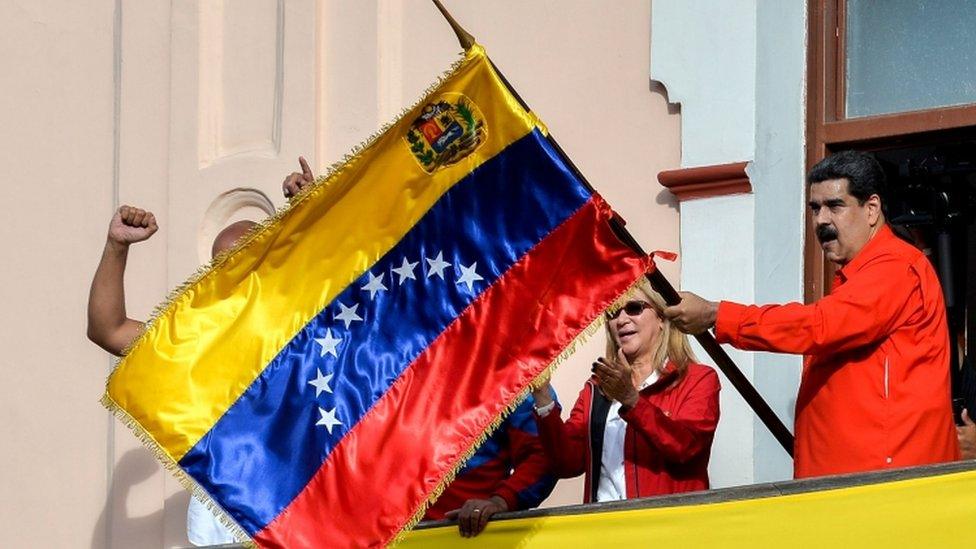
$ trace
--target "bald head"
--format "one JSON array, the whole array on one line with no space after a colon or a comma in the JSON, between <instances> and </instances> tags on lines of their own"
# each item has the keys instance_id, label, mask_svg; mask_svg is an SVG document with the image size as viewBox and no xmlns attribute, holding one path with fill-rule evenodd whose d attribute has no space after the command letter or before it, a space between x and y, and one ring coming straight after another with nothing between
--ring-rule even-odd
<instances>
[{"instance_id":1,"label":"bald head","mask_svg":"<svg viewBox=\"0 0 976 549\"><path fill-rule=\"evenodd\" d=\"M249 220L243 220L234 223L223 229L217 236L214 241L212 248L212 257L216 257L217 255L230 249L236 244L239 239L250 231L250 230L258 224Z\"/></svg>"}]
</instances>

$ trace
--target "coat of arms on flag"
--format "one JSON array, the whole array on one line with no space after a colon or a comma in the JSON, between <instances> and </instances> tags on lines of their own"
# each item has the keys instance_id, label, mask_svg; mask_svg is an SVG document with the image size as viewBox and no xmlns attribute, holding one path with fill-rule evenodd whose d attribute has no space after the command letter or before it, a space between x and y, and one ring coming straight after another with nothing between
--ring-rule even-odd
<instances>
[{"instance_id":1,"label":"coat of arms on flag","mask_svg":"<svg viewBox=\"0 0 976 549\"><path fill-rule=\"evenodd\" d=\"M411 151L426 172L431 173L441 166L455 163L476 149L483 143L486 130L481 112L471 100L459 93L446 93L433 102L424 105L419 116L412 123L405 136Z\"/></svg>"},{"instance_id":2,"label":"coat of arms on flag","mask_svg":"<svg viewBox=\"0 0 976 549\"><path fill-rule=\"evenodd\" d=\"M473 46L442 81L407 114L247 237L238 247L189 280L160 309L110 377L103 401L192 489L223 511L239 535L262 547L357 547L387 544L416 521L488 433L526 396L530 384L548 372L580 335L601 318L602 311L654 265L619 241L608 224L613 214L546 137L545 130L505 85L480 46Z\"/></svg>"}]
</instances>

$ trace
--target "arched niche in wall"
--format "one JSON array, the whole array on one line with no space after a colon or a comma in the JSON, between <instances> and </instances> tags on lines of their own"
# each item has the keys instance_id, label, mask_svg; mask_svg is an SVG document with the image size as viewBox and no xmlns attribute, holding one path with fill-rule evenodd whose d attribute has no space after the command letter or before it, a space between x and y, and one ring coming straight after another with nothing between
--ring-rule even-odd
<instances>
[{"instance_id":1,"label":"arched niche in wall","mask_svg":"<svg viewBox=\"0 0 976 549\"><path fill-rule=\"evenodd\" d=\"M212 202L205 213L198 232L197 245L198 258L202 264L210 260L213 241L220 232L229 225L238 221L247 220L258 222L271 215L275 212L275 206L267 195L258 189L250 188L235 188L218 195Z\"/></svg>"}]
</instances>

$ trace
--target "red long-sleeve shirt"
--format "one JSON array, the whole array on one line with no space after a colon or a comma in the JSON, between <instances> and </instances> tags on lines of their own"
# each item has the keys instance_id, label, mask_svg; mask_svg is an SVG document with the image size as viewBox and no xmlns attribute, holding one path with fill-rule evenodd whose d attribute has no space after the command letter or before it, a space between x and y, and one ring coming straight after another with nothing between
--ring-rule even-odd
<instances>
[{"instance_id":1,"label":"red long-sleeve shirt","mask_svg":"<svg viewBox=\"0 0 976 549\"><path fill-rule=\"evenodd\" d=\"M898 238L885 225L837 275L830 295L812 304L749 306L728 302L720 303L716 325L717 339L741 349L805 354L804 369L796 406L794 471L797 478L950 461L960 458L951 412L949 376L949 343L945 309L939 280L926 256Z\"/></svg>"}]
</instances>

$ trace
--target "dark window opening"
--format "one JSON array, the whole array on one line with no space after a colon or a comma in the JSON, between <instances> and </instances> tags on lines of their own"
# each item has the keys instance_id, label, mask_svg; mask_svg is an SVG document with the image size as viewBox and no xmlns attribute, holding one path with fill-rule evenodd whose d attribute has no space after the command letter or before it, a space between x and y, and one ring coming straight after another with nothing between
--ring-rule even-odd
<instances>
[{"instance_id":1,"label":"dark window opening","mask_svg":"<svg viewBox=\"0 0 976 549\"><path fill-rule=\"evenodd\" d=\"M958 414L964 405L976 416L976 370L972 370L973 351L976 345L976 214L976 127L948 132L939 132L852 146L838 145L829 147L834 150L854 148L873 152L885 170L888 183L887 196L883 197L887 219L897 234L924 251L932 263L942 285L947 311L952 351L953 394Z\"/></svg>"}]
</instances>

